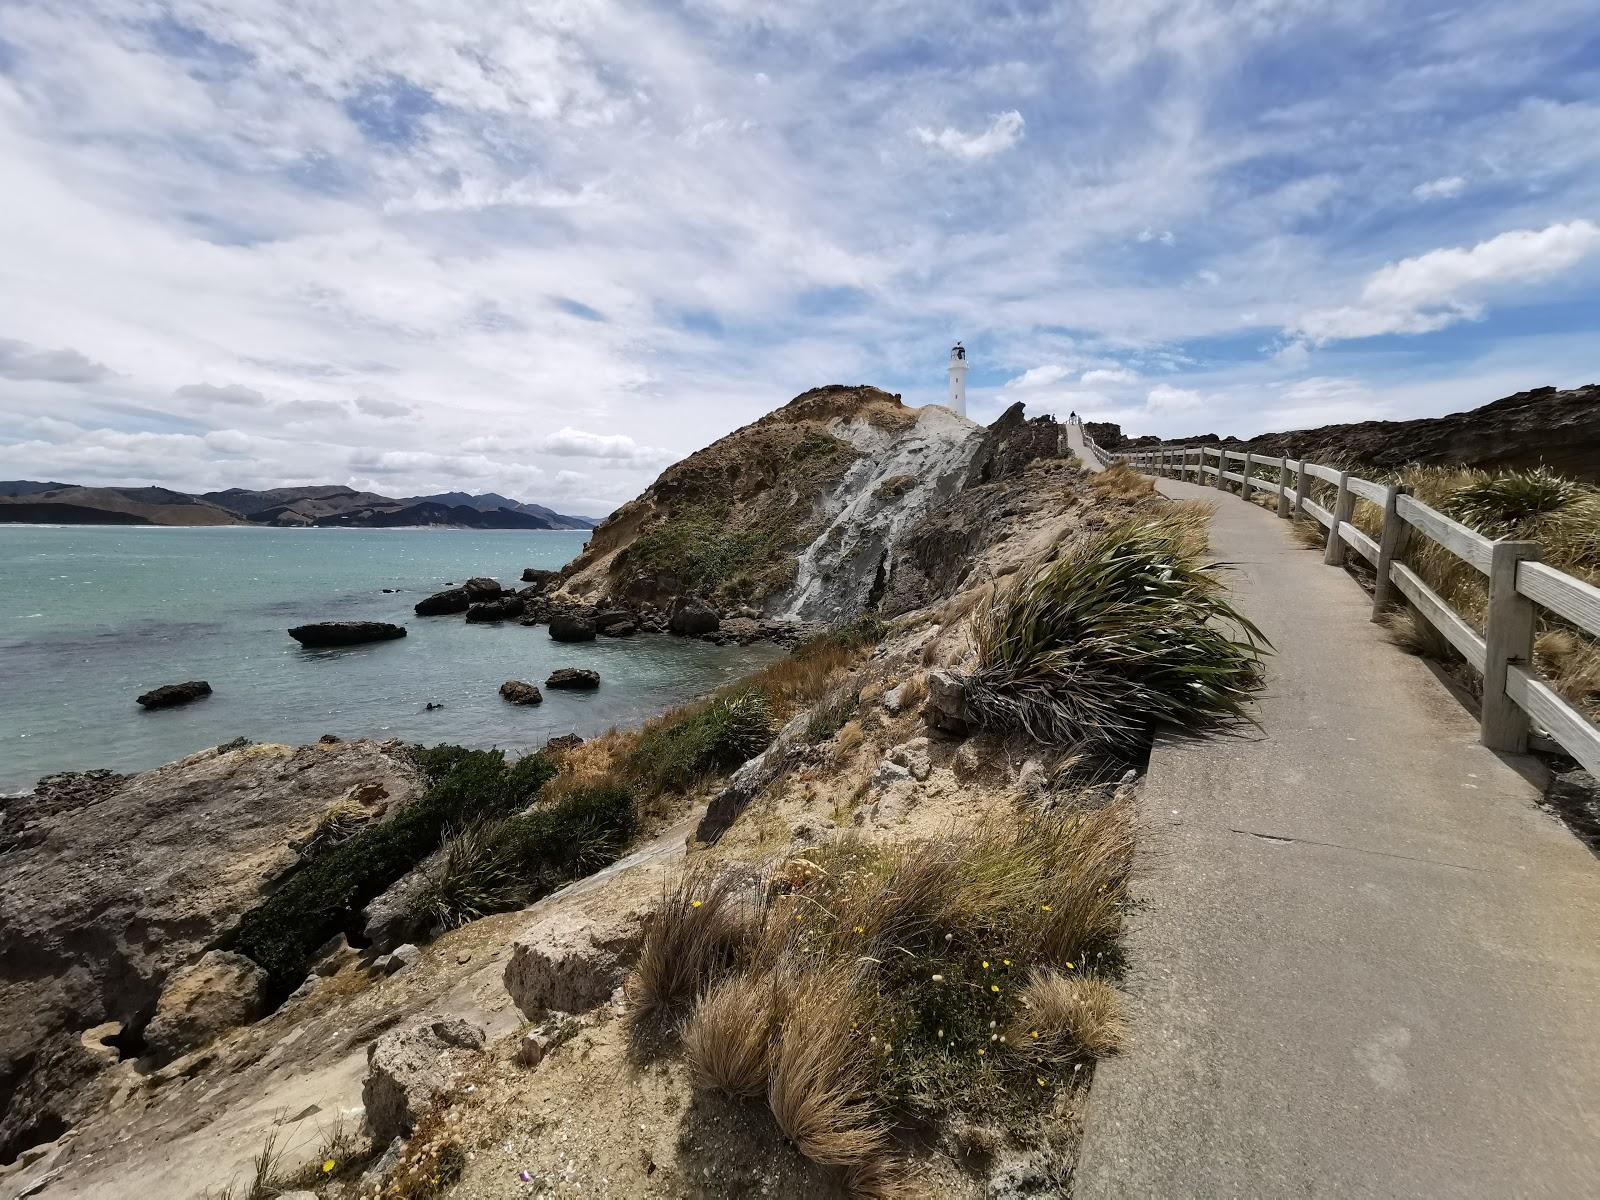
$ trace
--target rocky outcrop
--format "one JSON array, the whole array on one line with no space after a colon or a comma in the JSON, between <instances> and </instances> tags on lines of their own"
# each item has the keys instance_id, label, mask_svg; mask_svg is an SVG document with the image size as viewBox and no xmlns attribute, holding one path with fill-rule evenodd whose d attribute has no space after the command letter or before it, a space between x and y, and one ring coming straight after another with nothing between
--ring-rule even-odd
<instances>
[{"instance_id":1,"label":"rocky outcrop","mask_svg":"<svg viewBox=\"0 0 1600 1200\"><path fill-rule=\"evenodd\" d=\"M524 613L524 603L521 598L514 596L504 596L496 599L471 604L467 610L465 620L470 623L493 623L520 618Z\"/></svg>"},{"instance_id":2,"label":"rocky outcrop","mask_svg":"<svg viewBox=\"0 0 1600 1200\"><path fill-rule=\"evenodd\" d=\"M189 681L180 683L162 685L137 697L135 702L147 709L157 709L188 703L211 694L213 690L207 681Z\"/></svg>"},{"instance_id":3,"label":"rocky outcrop","mask_svg":"<svg viewBox=\"0 0 1600 1200\"><path fill-rule=\"evenodd\" d=\"M535 685L519 680L508 680L499 687L500 697L510 703L520 705L537 705L542 703L543 695Z\"/></svg>"},{"instance_id":4,"label":"rocky outcrop","mask_svg":"<svg viewBox=\"0 0 1600 1200\"><path fill-rule=\"evenodd\" d=\"M292 638L307 648L338 647L406 637L406 628L391 623L371 621L337 621L315 623L293 627L288 632Z\"/></svg>"},{"instance_id":5,"label":"rocky outcrop","mask_svg":"<svg viewBox=\"0 0 1600 1200\"><path fill-rule=\"evenodd\" d=\"M1262 435L1246 440L1203 435L1170 440L1172 445L1225 444L1275 457L1286 456L1330 464L1343 463L1380 470L1398 468L1412 463L1461 465L1484 468L1529 468L1543 465L1564 475L1600 483L1600 385L1592 384L1566 391L1548 387L1517 393L1474 409L1438 417L1401 421L1369 421ZM1140 438L1137 443L1161 444L1159 439Z\"/></svg>"},{"instance_id":6,"label":"rocky outcrop","mask_svg":"<svg viewBox=\"0 0 1600 1200\"><path fill-rule=\"evenodd\" d=\"M929 727L940 732L956 736L964 735L971 729L972 719L960 677L948 671L934 669L927 677L928 695L923 711L924 718Z\"/></svg>"},{"instance_id":7,"label":"rocky outcrop","mask_svg":"<svg viewBox=\"0 0 1600 1200\"><path fill-rule=\"evenodd\" d=\"M598 611L593 621L598 634L609 637L628 637L639 631L639 621L632 613L621 609Z\"/></svg>"},{"instance_id":8,"label":"rocky outcrop","mask_svg":"<svg viewBox=\"0 0 1600 1200\"><path fill-rule=\"evenodd\" d=\"M408 1136L437 1099L453 1085L472 1055L481 1051L485 1043L485 1030L459 1017L421 1022L384 1035L368 1047L368 1071L362 1094L367 1123L376 1145L385 1145L395 1138Z\"/></svg>"},{"instance_id":9,"label":"rocky outcrop","mask_svg":"<svg viewBox=\"0 0 1600 1200\"><path fill-rule=\"evenodd\" d=\"M433 594L418 602L414 607L415 614L423 616L455 614L467 611L473 601L465 588L458 587L447 589Z\"/></svg>"},{"instance_id":10,"label":"rocky outcrop","mask_svg":"<svg viewBox=\"0 0 1600 1200\"><path fill-rule=\"evenodd\" d=\"M591 690L599 687L601 681L599 673L588 669L564 667L555 670L547 677L545 686L552 689Z\"/></svg>"},{"instance_id":11,"label":"rocky outcrop","mask_svg":"<svg viewBox=\"0 0 1600 1200\"><path fill-rule=\"evenodd\" d=\"M700 601L691 599L679 602L674 608L668 622L669 632L681 636L699 636L716 631L721 624L719 614L708 605Z\"/></svg>"},{"instance_id":12,"label":"rocky outcrop","mask_svg":"<svg viewBox=\"0 0 1600 1200\"><path fill-rule=\"evenodd\" d=\"M472 602L481 602L495 599L503 594L505 590L497 580L487 577L474 577L469 579L461 586Z\"/></svg>"},{"instance_id":13,"label":"rocky outcrop","mask_svg":"<svg viewBox=\"0 0 1600 1200\"><path fill-rule=\"evenodd\" d=\"M329 806L367 783L382 787L392 810L419 795L423 785L407 754L362 740L304 747L257 745L207 751L137 776L87 775L46 780L34 796L6 804L6 831L18 826L0 861L0 1161L49 1131L71 1125L105 1063L82 1055L81 1032L114 1020L126 1028L125 1044L136 1049L172 980L222 941L242 914L255 906L299 858L289 843L306 835Z\"/></svg>"},{"instance_id":14,"label":"rocky outcrop","mask_svg":"<svg viewBox=\"0 0 1600 1200\"><path fill-rule=\"evenodd\" d=\"M621 983L642 942L643 930L640 910L630 909L600 918L558 908L537 920L515 943L504 973L505 988L524 1015L534 1021L549 1011L582 1012L606 1000Z\"/></svg>"},{"instance_id":15,"label":"rocky outcrop","mask_svg":"<svg viewBox=\"0 0 1600 1200\"><path fill-rule=\"evenodd\" d=\"M172 974L163 988L154 1015L144 1032L145 1044L160 1063L202 1046L227 1029L257 1020L266 1010L265 994L266 972L245 956L222 950L212 950L203 955L196 963Z\"/></svg>"},{"instance_id":16,"label":"rocky outcrop","mask_svg":"<svg viewBox=\"0 0 1600 1200\"><path fill-rule=\"evenodd\" d=\"M574 642L593 641L596 635L596 629L593 620L587 616L574 613L557 613L550 616L548 631L552 639L563 642Z\"/></svg>"},{"instance_id":17,"label":"rocky outcrop","mask_svg":"<svg viewBox=\"0 0 1600 1200\"><path fill-rule=\"evenodd\" d=\"M560 579L560 571L544 570L530 567L523 570L521 574L521 581L526 584L532 585L540 591L546 590Z\"/></svg>"}]
</instances>

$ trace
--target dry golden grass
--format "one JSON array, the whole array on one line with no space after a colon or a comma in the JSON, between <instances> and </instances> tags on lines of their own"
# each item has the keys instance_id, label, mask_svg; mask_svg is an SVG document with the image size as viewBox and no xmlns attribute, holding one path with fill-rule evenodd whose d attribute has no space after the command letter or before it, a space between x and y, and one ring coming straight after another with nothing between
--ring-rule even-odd
<instances>
[{"instance_id":1,"label":"dry golden grass","mask_svg":"<svg viewBox=\"0 0 1600 1200\"><path fill-rule=\"evenodd\" d=\"M835 736L835 753L840 761L847 760L864 741L864 732L860 720L852 719L844 724Z\"/></svg>"},{"instance_id":2,"label":"dry golden grass","mask_svg":"<svg viewBox=\"0 0 1600 1200\"><path fill-rule=\"evenodd\" d=\"M756 672L740 685L741 689L759 690L767 695L775 718L780 724L823 697L834 684L839 673L854 662L862 651L840 645L831 644L789 655Z\"/></svg>"},{"instance_id":3,"label":"dry golden grass","mask_svg":"<svg viewBox=\"0 0 1600 1200\"><path fill-rule=\"evenodd\" d=\"M541 792L541 802L555 803L581 790L614 782L619 779L623 766L638 742L641 734L638 730L622 731L614 728L606 733L587 740L577 746L562 752L558 761L558 774L544 786Z\"/></svg>"},{"instance_id":4,"label":"dry golden grass","mask_svg":"<svg viewBox=\"0 0 1600 1200\"><path fill-rule=\"evenodd\" d=\"M881 1157L888 1145L888 1126L875 1110L869 1093L873 1065L861 1030L866 1018L861 982L852 965L836 966L787 979L780 990L779 1033L773 1045L768 1101L780 1128L802 1154L819 1164L852 1168Z\"/></svg>"},{"instance_id":5,"label":"dry golden grass","mask_svg":"<svg viewBox=\"0 0 1600 1200\"><path fill-rule=\"evenodd\" d=\"M775 1017L775 981L770 974L730 975L712 983L701 995L683 1031L683 1049L697 1087L739 1098L760 1096L767 1087Z\"/></svg>"},{"instance_id":6,"label":"dry golden grass","mask_svg":"<svg viewBox=\"0 0 1600 1200\"><path fill-rule=\"evenodd\" d=\"M662 902L648 922L638 962L625 983L630 1021L635 1031L664 1026L719 973L734 964L756 936L755 916L742 898L741 881L732 872L715 875L703 870L692 870L664 894Z\"/></svg>"},{"instance_id":7,"label":"dry golden grass","mask_svg":"<svg viewBox=\"0 0 1600 1200\"><path fill-rule=\"evenodd\" d=\"M1408 607L1394 609L1385 614L1384 621L1389 638L1397 646L1408 653L1426 659L1443 662L1459 656L1450 643L1432 624Z\"/></svg>"},{"instance_id":8,"label":"dry golden grass","mask_svg":"<svg viewBox=\"0 0 1600 1200\"><path fill-rule=\"evenodd\" d=\"M921 671L912 675L901 684L900 701L903 711L912 709L921 704L926 698L928 691L928 684L927 675Z\"/></svg>"},{"instance_id":9,"label":"dry golden grass","mask_svg":"<svg viewBox=\"0 0 1600 1200\"><path fill-rule=\"evenodd\" d=\"M1113 497L1118 499L1135 500L1151 496L1155 493L1153 477L1144 475L1124 463L1117 462L1102 472L1090 476L1089 488L1099 498Z\"/></svg>"},{"instance_id":10,"label":"dry golden grass","mask_svg":"<svg viewBox=\"0 0 1600 1200\"><path fill-rule=\"evenodd\" d=\"M1323 526L1313 519L1296 517L1291 520L1291 534L1302 547L1309 549L1321 549L1325 546L1327 533Z\"/></svg>"},{"instance_id":11,"label":"dry golden grass","mask_svg":"<svg viewBox=\"0 0 1600 1200\"><path fill-rule=\"evenodd\" d=\"M1600 721L1600 646L1568 629L1549 629L1540 635L1535 646L1535 659L1539 671L1562 697L1585 713L1590 719Z\"/></svg>"},{"instance_id":12,"label":"dry golden grass","mask_svg":"<svg viewBox=\"0 0 1600 1200\"><path fill-rule=\"evenodd\" d=\"M1126 1042L1128 1028L1119 994L1108 983L1094 976L1055 970L1039 970L1032 974L1022 996L1021 1008L1008 1033L1008 1043L1018 1048L1032 1061L1057 1065L1087 1058L1099 1059L1115 1052Z\"/></svg>"}]
</instances>

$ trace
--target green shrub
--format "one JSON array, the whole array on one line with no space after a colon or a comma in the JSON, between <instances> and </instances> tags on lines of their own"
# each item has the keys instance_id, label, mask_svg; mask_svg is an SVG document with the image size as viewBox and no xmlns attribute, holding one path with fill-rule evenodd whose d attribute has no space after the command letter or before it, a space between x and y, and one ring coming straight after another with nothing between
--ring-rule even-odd
<instances>
[{"instance_id":1,"label":"green shrub","mask_svg":"<svg viewBox=\"0 0 1600 1200\"><path fill-rule=\"evenodd\" d=\"M1053 563L994 598L977 622L978 666L965 680L965 698L980 723L999 729L1020 731L1046 743L1103 742L1126 749L1142 744L1154 724L1191 729L1213 727L1244 719L1248 694L1259 685L1259 653L1268 643L1259 630L1228 603L1215 573L1185 545L1186 531L1177 525L1129 524L1084 540Z\"/></svg>"},{"instance_id":2,"label":"green shrub","mask_svg":"<svg viewBox=\"0 0 1600 1200\"><path fill-rule=\"evenodd\" d=\"M313 953L332 936L355 928L361 910L369 901L432 853L448 831L524 808L555 773L554 763L544 754L528 756L508 769L501 751L472 751L442 746L418 752L418 763L433 782L426 792L387 821L367 827L297 869L279 889L244 916L230 946L258 963L268 974L270 992L281 997L305 978Z\"/></svg>"},{"instance_id":3,"label":"green shrub","mask_svg":"<svg viewBox=\"0 0 1600 1200\"><path fill-rule=\"evenodd\" d=\"M414 912L440 930L452 928L490 914L524 906L570 879L581 877L616 860L634 836L637 824L633 797L621 786L601 784L575 790L552 806L474 826L451 840L443 865L416 902Z\"/></svg>"},{"instance_id":4,"label":"green shrub","mask_svg":"<svg viewBox=\"0 0 1600 1200\"><path fill-rule=\"evenodd\" d=\"M734 769L770 745L775 736L769 699L761 691L753 691L717 698L703 708L679 720L647 728L627 761L629 770L652 795L670 791L684 791L711 774Z\"/></svg>"},{"instance_id":5,"label":"green shrub","mask_svg":"<svg viewBox=\"0 0 1600 1200\"><path fill-rule=\"evenodd\" d=\"M746 575L769 558L776 544L775 535L769 532L730 530L727 510L710 507L691 508L640 534L626 551L622 563L634 576L672 577L682 592L711 593L741 574Z\"/></svg>"}]
</instances>

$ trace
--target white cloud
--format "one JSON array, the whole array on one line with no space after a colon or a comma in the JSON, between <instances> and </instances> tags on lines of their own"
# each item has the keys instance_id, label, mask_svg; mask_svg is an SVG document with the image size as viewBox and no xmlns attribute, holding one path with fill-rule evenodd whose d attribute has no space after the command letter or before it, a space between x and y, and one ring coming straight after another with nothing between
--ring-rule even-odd
<instances>
[{"instance_id":1,"label":"white cloud","mask_svg":"<svg viewBox=\"0 0 1600 1200\"><path fill-rule=\"evenodd\" d=\"M1168 246L1175 244L1176 236L1170 229L1164 230L1157 230L1147 226L1138 232L1137 239L1141 244L1156 241Z\"/></svg>"},{"instance_id":2,"label":"white cloud","mask_svg":"<svg viewBox=\"0 0 1600 1200\"><path fill-rule=\"evenodd\" d=\"M1138 381L1140 377L1137 373L1126 368L1117 367L1113 368L1098 368L1085 371L1081 377L1080 382L1087 386L1106 384L1133 383Z\"/></svg>"},{"instance_id":3,"label":"white cloud","mask_svg":"<svg viewBox=\"0 0 1600 1200\"><path fill-rule=\"evenodd\" d=\"M215 385L200 383L183 385L175 389L173 394L180 398L196 400L205 403L216 403L263 408L267 403L267 398L261 391L241 385Z\"/></svg>"},{"instance_id":4,"label":"white cloud","mask_svg":"<svg viewBox=\"0 0 1600 1200\"><path fill-rule=\"evenodd\" d=\"M1154 414L1167 414L1192 411L1202 407L1203 399L1199 392L1189 389L1180 388L1165 384L1159 384L1152 388L1147 395L1145 406L1147 411Z\"/></svg>"},{"instance_id":5,"label":"white cloud","mask_svg":"<svg viewBox=\"0 0 1600 1200\"><path fill-rule=\"evenodd\" d=\"M411 414L414 410L408 405L366 395L359 395L355 400L355 407L363 414L386 419L403 417Z\"/></svg>"},{"instance_id":6,"label":"white cloud","mask_svg":"<svg viewBox=\"0 0 1600 1200\"><path fill-rule=\"evenodd\" d=\"M913 132L915 137L925 145L935 147L953 156L970 160L985 158L1011 148L1023 137L1025 120L1017 110L1010 110L995 115L987 128L979 133L967 134L953 127L946 127L937 131L927 127L918 127Z\"/></svg>"},{"instance_id":7,"label":"white cloud","mask_svg":"<svg viewBox=\"0 0 1600 1200\"><path fill-rule=\"evenodd\" d=\"M1022 374L1006 381L1002 387L1009 389L1027 389L1045 387L1056 383L1068 377L1073 372L1067 367L1060 364L1044 364L1027 370Z\"/></svg>"},{"instance_id":8,"label":"white cloud","mask_svg":"<svg viewBox=\"0 0 1600 1200\"><path fill-rule=\"evenodd\" d=\"M623 434L605 435L577 429L567 426L545 437L539 443L539 449L546 453L559 456L665 464L676 458L671 452L651 447L641 446L632 438Z\"/></svg>"},{"instance_id":9,"label":"white cloud","mask_svg":"<svg viewBox=\"0 0 1600 1200\"><path fill-rule=\"evenodd\" d=\"M1463 176L1455 175L1438 178L1419 184L1412 189L1412 193L1417 199L1425 201L1452 198L1458 195L1465 189L1467 182Z\"/></svg>"},{"instance_id":10,"label":"white cloud","mask_svg":"<svg viewBox=\"0 0 1600 1200\"><path fill-rule=\"evenodd\" d=\"M1416 334L1435 331L1465 319L1475 319L1484 313L1484 299L1513 285L1542 280L1571 267L1600 246L1600 228L1588 220L1581 219L1536 230L1512 230L1468 248L1440 249L1386 266L1369 277L1358 304L1310 312L1297 321L1293 330L1317 343L1392 333Z\"/></svg>"},{"instance_id":11,"label":"white cloud","mask_svg":"<svg viewBox=\"0 0 1600 1200\"><path fill-rule=\"evenodd\" d=\"M107 368L73 349L45 350L14 339L0 338L0 375L8 379L68 383L85 383L99 380L108 374Z\"/></svg>"}]
</instances>

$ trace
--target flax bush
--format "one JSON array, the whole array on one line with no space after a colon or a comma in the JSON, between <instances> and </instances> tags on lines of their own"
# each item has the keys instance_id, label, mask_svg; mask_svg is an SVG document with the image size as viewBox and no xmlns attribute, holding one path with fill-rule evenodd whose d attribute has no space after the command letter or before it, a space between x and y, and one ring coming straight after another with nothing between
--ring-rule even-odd
<instances>
[{"instance_id":1,"label":"flax bush","mask_svg":"<svg viewBox=\"0 0 1600 1200\"><path fill-rule=\"evenodd\" d=\"M1201 561L1186 523L1131 523L1081 541L1054 562L993 598L976 622L978 666L964 681L968 704L981 723L997 729L1019 731L1045 743L1105 742L1123 748L1137 747L1158 723L1186 729L1213 728L1245 719L1247 699L1260 680L1260 652L1269 645L1260 630L1228 603L1214 566Z\"/></svg>"}]
</instances>

